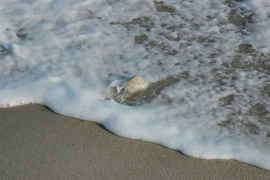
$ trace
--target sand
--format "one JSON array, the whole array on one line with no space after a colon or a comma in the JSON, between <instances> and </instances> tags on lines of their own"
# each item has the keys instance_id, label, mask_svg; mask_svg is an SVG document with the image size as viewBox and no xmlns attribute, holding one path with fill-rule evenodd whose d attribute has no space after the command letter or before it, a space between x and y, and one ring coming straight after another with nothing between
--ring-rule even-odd
<instances>
[{"instance_id":1,"label":"sand","mask_svg":"<svg viewBox=\"0 0 270 180\"><path fill-rule=\"evenodd\" d=\"M109 132L101 126L95 123L59 115L51 111L47 108L43 106L35 104L9 108L0 108L1 135L0 170L1 180L12 179L35 179L97 179L270 179L270 171L258 168L254 166L232 160L205 160L186 156L177 151L155 144L138 140L127 139L115 135Z\"/></svg>"}]
</instances>

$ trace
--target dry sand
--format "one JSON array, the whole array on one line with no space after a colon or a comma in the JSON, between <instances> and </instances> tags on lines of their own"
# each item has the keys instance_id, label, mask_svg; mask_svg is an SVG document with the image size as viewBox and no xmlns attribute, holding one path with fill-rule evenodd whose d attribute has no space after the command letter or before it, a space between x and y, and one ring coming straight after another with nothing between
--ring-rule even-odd
<instances>
[{"instance_id":1,"label":"dry sand","mask_svg":"<svg viewBox=\"0 0 270 180\"><path fill-rule=\"evenodd\" d=\"M0 108L1 135L0 172L1 180L12 179L35 179L99 179L270 179L270 171L265 170L246 164L231 160L206 160L188 157L174 150L169 149L156 144L119 137L107 131L101 126L92 122L84 121L55 114L45 107L40 105L26 105L22 106L9 108Z\"/></svg>"}]
</instances>

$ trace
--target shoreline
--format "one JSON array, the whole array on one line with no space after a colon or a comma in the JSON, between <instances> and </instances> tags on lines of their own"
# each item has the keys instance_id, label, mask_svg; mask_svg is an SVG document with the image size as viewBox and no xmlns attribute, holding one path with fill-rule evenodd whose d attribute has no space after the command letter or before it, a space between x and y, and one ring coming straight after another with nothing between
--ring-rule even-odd
<instances>
[{"instance_id":1,"label":"shoreline","mask_svg":"<svg viewBox=\"0 0 270 180\"><path fill-rule=\"evenodd\" d=\"M53 112L48 108L37 104L31 104L7 108L0 108L1 136L1 179L269 179L270 175L270 171L233 160L208 160L195 158L186 156L177 151L153 143L120 137L109 132L101 125L88 121L84 121L77 119L60 115Z\"/></svg>"}]
</instances>

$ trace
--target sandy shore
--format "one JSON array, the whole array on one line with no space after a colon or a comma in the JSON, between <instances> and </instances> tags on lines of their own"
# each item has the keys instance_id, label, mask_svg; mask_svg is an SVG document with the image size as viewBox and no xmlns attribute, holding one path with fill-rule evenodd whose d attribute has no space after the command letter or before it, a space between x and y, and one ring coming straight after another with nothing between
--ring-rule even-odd
<instances>
[{"instance_id":1,"label":"sandy shore","mask_svg":"<svg viewBox=\"0 0 270 180\"><path fill-rule=\"evenodd\" d=\"M100 125L90 122L62 116L55 114L45 107L40 105L26 105L22 106L9 108L0 108L1 135L0 174L2 180L11 179L74 179L270 179L270 171L265 170L246 164L231 160L204 160L185 156L178 152L155 144L138 140L133 140L119 137L107 131Z\"/></svg>"}]
</instances>

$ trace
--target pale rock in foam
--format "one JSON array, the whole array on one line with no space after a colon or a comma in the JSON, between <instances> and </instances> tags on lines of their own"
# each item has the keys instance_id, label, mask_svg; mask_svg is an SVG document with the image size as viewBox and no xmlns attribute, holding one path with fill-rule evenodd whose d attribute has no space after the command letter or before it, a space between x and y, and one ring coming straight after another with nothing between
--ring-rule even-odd
<instances>
[{"instance_id":1,"label":"pale rock in foam","mask_svg":"<svg viewBox=\"0 0 270 180\"><path fill-rule=\"evenodd\" d=\"M143 78L137 75L136 75L132 77L123 83L122 87L126 92L130 94L134 94L138 92L146 90L148 87L148 83L143 80Z\"/></svg>"},{"instance_id":2,"label":"pale rock in foam","mask_svg":"<svg viewBox=\"0 0 270 180\"><path fill-rule=\"evenodd\" d=\"M143 80L143 78L137 75L134 76L130 78L125 81L117 80L113 81L109 86L108 91L107 89L106 99L112 99L117 102L119 103L123 103L127 99L135 96L139 93L147 89L148 87L148 83Z\"/></svg>"}]
</instances>

